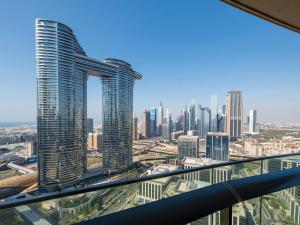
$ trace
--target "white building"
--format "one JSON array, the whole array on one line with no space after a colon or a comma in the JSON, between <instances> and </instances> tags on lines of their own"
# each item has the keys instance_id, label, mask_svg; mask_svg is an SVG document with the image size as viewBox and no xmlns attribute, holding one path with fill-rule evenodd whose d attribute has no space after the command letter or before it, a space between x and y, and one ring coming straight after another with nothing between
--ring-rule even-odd
<instances>
[{"instance_id":1,"label":"white building","mask_svg":"<svg viewBox=\"0 0 300 225\"><path fill-rule=\"evenodd\" d=\"M184 174L184 179L190 181L203 181L211 183L217 183L226 181L231 179L231 176L232 170L230 166L221 166L223 167L218 167L214 168L214 172L212 177L211 169L206 169ZM182 163L185 169L200 167L207 165L222 163L224 161L214 160L210 159L212 158L203 158L185 157Z\"/></svg>"},{"instance_id":2,"label":"white building","mask_svg":"<svg viewBox=\"0 0 300 225\"><path fill-rule=\"evenodd\" d=\"M258 133L257 126L257 111L253 109L251 109L249 113L249 133L251 134Z\"/></svg>"},{"instance_id":3,"label":"white building","mask_svg":"<svg viewBox=\"0 0 300 225\"><path fill-rule=\"evenodd\" d=\"M35 141L28 141L27 144L27 157L30 157L37 154L37 142Z\"/></svg>"},{"instance_id":4,"label":"white building","mask_svg":"<svg viewBox=\"0 0 300 225\"><path fill-rule=\"evenodd\" d=\"M143 201L145 203L161 199L169 184L171 180L171 177L164 177L162 178L145 181L140 184L139 191L137 197L138 199ZM178 167L174 165L162 164L158 164L160 165L154 166L148 170L147 171L145 175L149 175L162 173L169 172L176 170Z\"/></svg>"},{"instance_id":5,"label":"white building","mask_svg":"<svg viewBox=\"0 0 300 225\"><path fill-rule=\"evenodd\" d=\"M245 141L244 146L245 151L250 155L255 157L259 157L263 155L263 148L262 144L256 143L258 142L249 141Z\"/></svg>"}]
</instances>

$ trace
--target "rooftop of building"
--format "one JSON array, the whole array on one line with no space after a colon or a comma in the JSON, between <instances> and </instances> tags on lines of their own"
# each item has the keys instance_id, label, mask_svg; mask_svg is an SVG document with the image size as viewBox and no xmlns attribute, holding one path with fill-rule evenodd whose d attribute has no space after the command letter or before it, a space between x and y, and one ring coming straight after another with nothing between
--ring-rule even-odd
<instances>
[{"instance_id":1,"label":"rooftop of building","mask_svg":"<svg viewBox=\"0 0 300 225\"><path fill-rule=\"evenodd\" d=\"M197 140L200 138L197 136L192 136L186 135L182 135L180 136L179 136L178 140L186 140L184 139L191 140Z\"/></svg>"},{"instance_id":2,"label":"rooftop of building","mask_svg":"<svg viewBox=\"0 0 300 225\"><path fill-rule=\"evenodd\" d=\"M200 158L190 157L186 157L182 160L182 164L185 165L201 166L215 164L222 163L223 161L218 160L214 160L210 158Z\"/></svg>"},{"instance_id":3,"label":"rooftop of building","mask_svg":"<svg viewBox=\"0 0 300 225\"><path fill-rule=\"evenodd\" d=\"M207 135L218 136L228 136L228 134L227 133L217 132L208 132Z\"/></svg>"},{"instance_id":4,"label":"rooftop of building","mask_svg":"<svg viewBox=\"0 0 300 225\"><path fill-rule=\"evenodd\" d=\"M146 174L144 175L152 175L157 174L170 172L174 171L178 169L178 166L174 165L166 164L159 164L157 165L156 165L147 170ZM171 178L172 177L165 177L157 179L150 181L153 182L158 183L162 183L164 184L168 183Z\"/></svg>"}]
</instances>

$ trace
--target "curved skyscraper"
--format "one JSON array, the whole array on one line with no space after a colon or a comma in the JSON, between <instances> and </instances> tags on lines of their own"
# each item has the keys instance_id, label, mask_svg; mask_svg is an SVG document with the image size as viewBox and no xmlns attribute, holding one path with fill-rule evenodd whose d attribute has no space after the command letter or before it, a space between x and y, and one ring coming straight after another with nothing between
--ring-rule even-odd
<instances>
[{"instance_id":1,"label":"curved skyscraper","mask_svg":"<svg viewBox=\"0 0 300 225\"><path fill-rule=\"evenodd\" d=\"M128 168L132 163L132 126L133 104L133 91L134 79L140 79L140 75L133 71L130 64L121 60L113 59L110 58L105 60L104 62L109 64L116 65L118 69L116 69L112 76L106 77L102 77L102 117L103 125L102 123L103 135L103 168L111 172L119 171Z\"/></svg>"},{"instance_id":2,"label":"curved skyscraper","mask_svg":"<svg viewBox=\"0 0 300 225\"><path fill-rule=\"evenodd\" d=\"M37 79L37 121L38 143L38 180L39 188L48 189L62 187L81 179L87 167L86 161L87 137L87 75L96 76L102 79L103 87L103 129L104 147L103 164L105 169L117 171L128 167L132 161L132 123L133 83L135 79L141 79L141 75L132 70L129 64L121 60L109 59L103 62L88 57L78 43L72 30L64 24L49 20L36 19L36 57Z\"/></svg>"}]
</instances>

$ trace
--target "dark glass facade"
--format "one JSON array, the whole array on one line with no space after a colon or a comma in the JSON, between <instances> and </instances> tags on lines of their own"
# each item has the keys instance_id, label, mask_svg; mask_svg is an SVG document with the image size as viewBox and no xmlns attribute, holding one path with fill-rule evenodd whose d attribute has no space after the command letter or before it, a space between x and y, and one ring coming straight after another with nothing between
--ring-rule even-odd
<instances>
[{"instance_id":1,"label":"dark glass facade","mask_svg":"<svg viewBox=\"0 0 300 225\"><path fill-rule=\"evenodd\" d=\"M206 136L206 157L215 160L225 161L229 161L229 137L227 134L219 133L208 133Z\"/></svg>"}]
</instances>

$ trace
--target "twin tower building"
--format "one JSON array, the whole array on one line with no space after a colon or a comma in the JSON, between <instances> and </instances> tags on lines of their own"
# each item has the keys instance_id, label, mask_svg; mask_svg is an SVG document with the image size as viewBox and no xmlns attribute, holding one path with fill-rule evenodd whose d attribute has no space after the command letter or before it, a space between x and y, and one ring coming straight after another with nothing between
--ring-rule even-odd
<instances>
[{"instance_id":1,"label":"twin tower building","mask_svg":"<svg viewBox=\"0 0 300 225\"><path fill-rule=\"evenodd\" d=\"M87 169L87 76L95 76L100 78L102 82L102 119L103 141L103 169L108 172L117 172L128 168L132 163L132 126L133 104L133 92L134 80L142 78L141 74L134 71L129 63L124 61L110 58L101 61L88 57L78 42L72 30L64 24L50 20L36 19L36 58L37 80L37 122L38 144L38 184L41 189L49 189L66 186L80 180Z\"/></svg>"}]
</instances>

